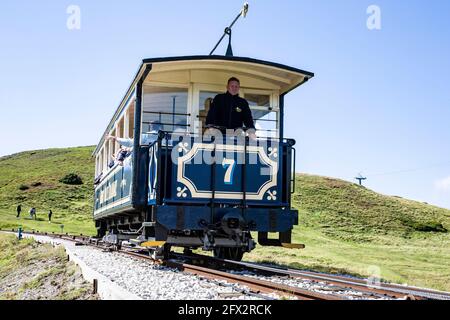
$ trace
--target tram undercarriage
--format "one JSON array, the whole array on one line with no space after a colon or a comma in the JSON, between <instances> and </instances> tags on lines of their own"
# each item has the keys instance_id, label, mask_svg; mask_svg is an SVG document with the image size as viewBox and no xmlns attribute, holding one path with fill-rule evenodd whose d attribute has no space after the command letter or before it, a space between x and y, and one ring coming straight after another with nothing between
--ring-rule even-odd
<instances>
[{"instance_id":1,"label":"tram undercarriage","mask_svg":"<svg viewBox=\"0 0 450 320\"><path fill-rule=\"evenodd\" d=\"M98 237L102 238L105 243L119 248L125 243L132 246L148 250L156 258L166 259L172 247L182 247L186 253L199 248L205 251L213 251L215 257L224 259L241 260L245 252L249 252L255 248L256 243L248 226L240 215L235 213L225 215L215 224L205 224L202 229L195 230L191 229L168 229L159 222L151 221L145 221L153 215L145 212L130 212L116 214L115 216L97 220L96 225L98 232ZM282 245L282 241L290 242L290 230L281 234L280 239L267 239L267 233L259 231L258 238L260 244L273 246Z\"/></svg>"}]
</instances>

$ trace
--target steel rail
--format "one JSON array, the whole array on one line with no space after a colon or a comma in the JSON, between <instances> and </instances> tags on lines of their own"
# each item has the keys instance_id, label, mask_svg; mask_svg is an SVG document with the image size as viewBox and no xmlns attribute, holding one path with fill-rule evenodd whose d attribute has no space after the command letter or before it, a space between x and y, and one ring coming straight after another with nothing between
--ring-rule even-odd
<instances>
[{"instance_id":1,"label":"steel rail","mask_svg":"<svg viewBox=\"0 0 450 320\"><path fill-rule=\"evenodd\" d=\"M400 299L413 300L429 299L442 300L450 300L450 293L446 292L429 289L425 289L414 287L409 287L396 284L381 283L377 284L370 284L365 280L314 272L298 270L290 268L283 268L257 264L252 262L241 262L229 260L213 258L208 256L194 254L186 257L187 259L207 260L211 263L221 264L229 268L246 268L247 270L271 273L275 275L282 275L294 278L303 278L318 281L323 281L333 285L342 286L347 289L352 289L370 294L377 294L383 296L388 296ZM181 254L179 257L183 257Z\"/></svg>"},{"instance_id":2,"label":"steel rail","mask_svg":"<svg viewBox=\"0 0 450 320\"><path fill-rule=\"evenodd\" d=\"M213 277L216 279L221 279L226 281L248 286L250 288L259 292L263 292L280 294L286 294L302 300L344 300L346 299L329 294L324 294L276 283L269 281L253 278L246 276L237 275L222 271L217 270L184 263L177 262L172 260L169 260L164 263L170 267L176 268L184 272L195 274L200 276Z\"/></svg>"},{"instance_id":3,"label":"steel rail","mask_svg":"<svg viewBox=\"0 0 450 320\"><path fill-rule=\"evenodd\" d=\"M423 298L439 300L450 300L450 293L446 292L421 288L404 286L402 285L386 283L381 282L376 284L368 283L366 280L356 279L340 276L319 274L317 273L292 269L286 271L295 276L313 278L311 279L323 280L329 282L348 285L355 288L361 288L358 290L364 290L384 294L394 295L398 297L403 297L407 299L412 299L419 300Z\"/></svg>"}]
</instances>

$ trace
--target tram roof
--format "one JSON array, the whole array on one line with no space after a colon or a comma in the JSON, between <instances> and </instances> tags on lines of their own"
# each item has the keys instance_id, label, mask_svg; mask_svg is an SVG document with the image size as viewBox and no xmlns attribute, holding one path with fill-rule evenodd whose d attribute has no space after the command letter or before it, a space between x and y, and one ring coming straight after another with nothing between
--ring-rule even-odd
<instances>
[{"instance_id":1,"label":"tram roof","mask_svg":"<svg viewBox=\"0 0 450 320\"><path fill-rule=\"evenodd\" d=\"M141 64L131 84L113 116L99 142L93 154L94 155L99 151L99 147L103 142L105 136L111 129L117 118L126 104L137 83L141 80L151 79L153 74L171 74L172 80L177 72L197 70L195 71L224 72L229 76L248 77L270 84L279 89L280 95L287 93L314 77L314 73L289 66L277 63L245 57L212 55L198 55L194 56L163 57L144 59ZM147 77L146 72L149 68L151 66L150 72ZM184 81L180 78L179 81ZM241 86L243 82L241 79Z\"/></svg>"},{"instance_id":2,"label":"tram roof","mask_svg":"<svg viewBox=\"0 0 450 320\"><path fill-rule=\"evenodd\" d=\"M245 57L210 55L204 55L200 56L186 56L158 58L144 59L140 69L151 63L152 67L151 73L172 71L193 70L202 70L222 72L226 72L230 75L247 75L251 77L274 83L280 90L280 94L286 93L313 77L314 73L277 63Z\"/></svg>"}]
</instances>

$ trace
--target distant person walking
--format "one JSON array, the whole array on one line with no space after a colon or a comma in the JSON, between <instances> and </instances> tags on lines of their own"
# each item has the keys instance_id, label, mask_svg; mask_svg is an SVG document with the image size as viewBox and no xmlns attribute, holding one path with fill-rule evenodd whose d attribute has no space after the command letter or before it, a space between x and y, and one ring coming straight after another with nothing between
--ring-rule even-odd
<instances>
[{"instance_id":1,"label":"distant person walking","mask_svg":"<svg viewBox=\"0 0 450 320\"><path fill-rule=\"evenodd\" d=\"M20 203L17 207L17 216L15 217L19 218L22 210Z\"/></svg>"},{"instance_id":2,"label":"distant person walking","mask_svg":"<svg viewBox=\"0 0 450 320\"><path fill-rule=\"evenodd\" d=\"M52 214L53 214L51 209L48 214L48 216L49 224L51 222Z\"/></svg>"},{"instance_id":3,"label":"distant person walking","mask_svg":"<svg viewBox=\"0 0 450 320\"><path fill-rule=\"evenodd\" d=\"M29 214L30 212L30 218L33 219L33 218L36 219L36 209L33 207L31 208Z\"/></svg>"}]
</instances>

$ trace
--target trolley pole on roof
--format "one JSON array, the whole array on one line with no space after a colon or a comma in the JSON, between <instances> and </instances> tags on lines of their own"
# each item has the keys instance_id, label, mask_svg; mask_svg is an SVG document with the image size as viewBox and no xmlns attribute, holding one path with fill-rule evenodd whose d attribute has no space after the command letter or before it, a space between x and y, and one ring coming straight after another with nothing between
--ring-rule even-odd
<instances>
[{"instance_id":1,"label":"trolley pole on roof","mask_svg":"<svg viewBox=\"0 0 450 320\"><path fill-rule=\"evenodd\" d=\"M247 2L246 2L240 12L229 26L225 28L224 33L215 46L212 50L209 55L212 55L225 36L228 35L229 37L229 41L226 53L226 56L233 56L233 53L231 43L231 37L232 31L231 29L238 19L242 16L245 18L247 14L249 6Z\"/></svg>"}]
</instances>

